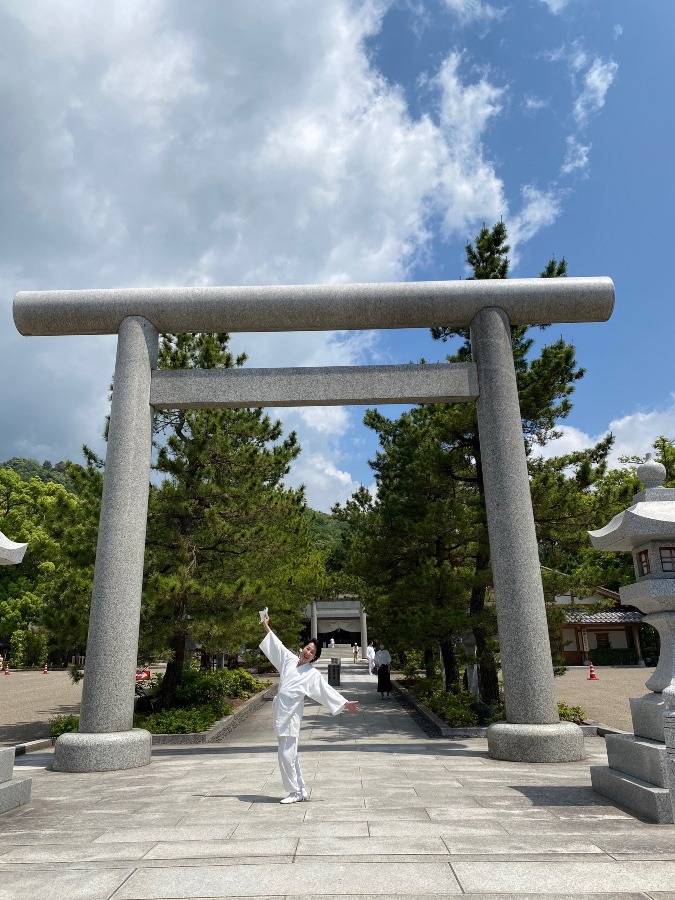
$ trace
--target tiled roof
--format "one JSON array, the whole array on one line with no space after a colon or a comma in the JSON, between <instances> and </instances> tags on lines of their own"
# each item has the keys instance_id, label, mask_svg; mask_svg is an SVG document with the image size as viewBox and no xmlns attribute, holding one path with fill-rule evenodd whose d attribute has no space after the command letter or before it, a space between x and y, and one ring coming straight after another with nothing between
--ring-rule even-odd
<instances>
[{"instance_id":1,"label":"tiled roof","mask_svg":"<svg viewBox=\"0 0 675 900\"><path fill-rule=\"evenodd\" d=\"M642 613L632 610L610 609L591 614L582 612L566 612L566 619L568 623L575 624L607 624L638 623L642 622L644 617Z\"/></svg>"}]
</instances>

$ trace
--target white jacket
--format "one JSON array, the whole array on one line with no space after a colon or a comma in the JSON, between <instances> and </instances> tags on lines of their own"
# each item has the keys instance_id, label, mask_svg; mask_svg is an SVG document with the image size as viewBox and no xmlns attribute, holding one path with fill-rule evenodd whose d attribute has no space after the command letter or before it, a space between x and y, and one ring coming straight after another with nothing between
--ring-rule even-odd
<instances>
[{"instance_id":1,"label":"white jacket","mask_svg":"<svg viewBox=\"0 0 675 900\"><path fill-rule=\"evenodd\" d=\"M320 672L313 667L311 663L298 665L299 658L284 646L271 630L260 644L260 649L280 674L279 688L274 701L274 731L277 736L299 736L304 706L304 698L307 696L324 706L333 715L339 714L348 700L325 681Z\"/></svg>"}]
</instances>

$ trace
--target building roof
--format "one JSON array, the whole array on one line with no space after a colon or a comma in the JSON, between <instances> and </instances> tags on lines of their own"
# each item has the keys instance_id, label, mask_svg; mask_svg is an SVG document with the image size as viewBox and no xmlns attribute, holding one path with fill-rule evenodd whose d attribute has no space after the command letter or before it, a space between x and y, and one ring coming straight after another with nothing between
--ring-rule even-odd
<instances>
[{"instance_id":1,"label":"building roof","mask_svg":"<svg viewBox=\"0 0 675 900\"><path fill-rule=\"evenodd\" d=\"M597 625L635 623L641 623L644 617L643 614L636 610L613 609L593 613L577 612L566 612L565 615L567 623L572 624Z\"/></svg>"}]
</instances>

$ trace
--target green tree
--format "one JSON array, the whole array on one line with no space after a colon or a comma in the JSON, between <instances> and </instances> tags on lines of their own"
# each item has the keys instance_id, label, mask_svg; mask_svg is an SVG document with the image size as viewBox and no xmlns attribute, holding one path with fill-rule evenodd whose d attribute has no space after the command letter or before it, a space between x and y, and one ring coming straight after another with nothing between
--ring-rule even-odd
<instances>
[{"instance_id":1,"label":"green tree","mask_svg":"<svg viewBox=\"0 0 675 900\"><path fill-rule=\"evenodd\" d=\"M28 547L20 566L0 566L0 634L6 637L40 623L42 608L42 597L52 575L55 560L59 554L59 546L54 536L58 531L58 512L62 503L68 504L69 498L64 488L52 482L45 483L36 477L26 481L12 469L0 467L0 531L16 542L28 542Z\"/></svg>"},{"instance_id":2,"label":"green tree","mask_svg":"<svg viewBox=\"0 0 675 900\"><path fill-rule=\"evenodd\" d=\"M86 445L83 449L85 466L70 462L66 463L66 474L72 487L69 503L59 510L59 556L54 562L52 576L44 594L42 622L49 632L51 651L67 662L72 656L84 654L86 648L89 616L93 583L103 481L103 462Z\"/></svg>"},{"instance_id":3,"label":"green tree","mask_svg":"<svg viewBox=\"0 0 675 900\"><path fill-rule=\"evenodd\" d=\"M94 490L88 495L82 493L83 485L89 482L85 470L68 462L63 473L69 484L68 490L58 482L30 476L31 465L23 467L26 479L13 468L0 467L0 494L2 498L0 513L0 529L14 540L29 542L22 564L0 568L0 634L7 636L44 626L48 638L50 659L61 658L72 650L82 651L85 645L89 603L92 582L100 492L100 473Z\"/></svg>"},{"instance_id":4,"label":"green tree","mask_svg":"<svg viewBox=\"0 0 675 900\"><path fill-rule=\"evenodd\" d=\"M48 459L41 464L35 460L15 457L2 464L3 467L14 470L25 482L35 477L44 482L54 482L62 485L69 491L74 489L67 473L68 461L63 461L53 465Z\"/></svg>"},{"instance_id":5,"label":"green tree","mask_svg":"<svg viewBox=\"0 0 675 900\"><path fill-rule=\"evenodd\" d=\"M394 422L369 410L365 421L377 431L382 449L373 463L379 490L372 513L384 529L388 553L381 568L379 556L372 559L370 579L374 579L397 552L410 559L418 552L417 573L433 571L435 588L431 588L428 577L426 587L414 594L402 587L400 599L414 605L413 596L437 598L441 616L434 618L451 626L451 638L468 623L472 626L481 673L481 696L486 703L499 702L494 616L486 600L491 581L490 553L486 523L480 446L475 406L466 404L440 404L414 408ZM512 342L527 451L557 436L556 423L569 414L574 386L584 373L577 365L573 347L560 339L534 353L534 339L525 327L512 328ZM483 226L474 244L466 244L466 257L475 278L500 279L508 277L508 246L506 226L500 221L491 230ZM455 351L446 358L451 363L471 360L470 330L439 326L431 330L435 338L456 343ZM566 261L552 259L541 273L541 277L563 277L567 270ZM387 617L393 612L391 584L383 595ZM420 449L405 460L402 448L417 443ZM428 524L411 532L406 523L414 520ZM424 599L420 602L420 616L424 619ZM436 492L429 493L427 484L434 483ZM415 496L415 481L421 488ZM415 549L411 539L419 537Z\"/></svg>"},{"instance_id":6,"label":"green tree","mask_svg":"<svg viewBox=\"0 0 675 900\"><path fill-rule=\"evenodd\" d=\"M261 638L257 609L268 604L273 611L275 628L287 641L299 640L303 608L311 599L314 584L321 570L322 556L317 552L306 515L303 491L285 488L283 479L300 450L294 433L283 439L281 426L258 409L208 409L165 412L159 416L158 427L167 434L165 442L159 447L156 468L166 479L151 491L146 564L147 579L142 620L142 647L148 652L168 652L169 661L162 687L162 703L171 705L183 671L186 637L201 643L205 655L219 651L238 652L244 643L258 643ZM227 334L163 335L158 361L161 368L229 368L244 361L230 355Z\"/></svg>"}]
</instances>

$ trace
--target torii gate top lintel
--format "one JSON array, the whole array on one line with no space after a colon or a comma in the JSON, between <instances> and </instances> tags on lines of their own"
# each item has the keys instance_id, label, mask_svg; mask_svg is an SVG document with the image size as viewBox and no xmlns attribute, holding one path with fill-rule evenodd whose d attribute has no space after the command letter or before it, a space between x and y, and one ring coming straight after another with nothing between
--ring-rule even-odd
<instances>
[{"instance_id":1,"label":"torii gate top lintel","mask_svg":"<svg viewBox=\"0 0 675 900\"><path fill-rule=\"evenodd\" d=\"M20 291L14 299L14 320L19 333L26 335L116 334L125 317L142 316L160 332L259 332L423 328L441 325L466 328L482 308L501 307L512 325L528 325L607 321L614 307L614 285L609 277L566 277L551 279L472 280L354 284L136 288L89 290Z\"/></svg>"}]
</instances>

